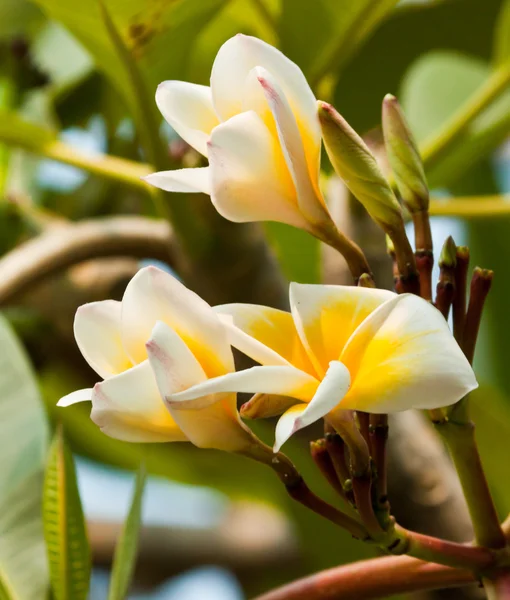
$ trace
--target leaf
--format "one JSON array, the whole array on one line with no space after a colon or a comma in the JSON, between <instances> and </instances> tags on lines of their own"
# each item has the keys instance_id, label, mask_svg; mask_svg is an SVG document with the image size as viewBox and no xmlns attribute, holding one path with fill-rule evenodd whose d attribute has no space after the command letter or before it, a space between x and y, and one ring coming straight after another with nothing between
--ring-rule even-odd
<instances>
[{"instance_id":1,"label":"leaf","mask_svg":"<svg viewBox=\"0 0 510 600\"><path fill-rule=\"evenodd\" d=\"M88 592L91 567L90 551L77 483L73 457L64 437L61 426L56 433L50 449L44 485L43 502L43 524L50 568L50 579L55 600L86 600Z\"/></svg>"},{"instance_id":2,"label":"leaf","mask_svg":"<svg viewBox=\"0 0 510 600\"><path fill-rule=\"evenodd\" d=\"M483 84L491 74L490 66L481 60L449 52L434 52L427 55L416 62L408 73L401 90L400 99L417 140L421 142L437 134L448 121ZM510 94L506 94L491 105L469 125L466 131L452 146L446 155L432 164L426 164L427 175L430 186L448 185L501 144L510 130L510 121L507 108L510 98Z\"/></svg>"},{"instance_id":3,"label":"leaf","mask_svg":"<svg viewBox=\"0 0 510 600\"><path fill-rule=\"evenodd\" d=\"M122 0L107 0L105 6L120 36L131 55L136 69L143 74L146 85L151 94L155 92L157 85L165 79L185 79L192 48L198 35L220 9L226 4L226 0L175 0L167 2L156 2L148 0L137 2L126 2ZM88 3L86 12L77 9L65 0L35 0L37 4L52 18L60 22L78 39L94 58L97 68L105 74L124 98L132 110L136 110L137 103L124 65L105 26L100 4L96 1Z\"/></svg>"},{"instance_id":4,"label":"leaf","mask_svg":"<svg viewBox=\"0 0 510 600\"><path fill-rule=\"evenodd\" d=\"M497 65L499 65L510 59L510 0L506 0L504 2L497 22L495 34L494 61Z\"/></svg>"},{"instance_id":5,"label":"leaf","mask_svg":"<svg viewBox=\"0 0 510 600\"><path fill-rule=\"evenodd\" d=\"M108 600L124 600L127 594L136 562L136 558L139 532L141 521L143 492L145 487L146 475L145 467L142 465L138 470L136 479L134 492L131 507L116 547L111 576Z\"/></svg>"},{"instance_id":6,"label":"leaf","mask_svg":"<svg viewBox=\"0 0 510 600\"><path fill-rule=\"evenodd\" d=\"M480 11L480 0L452 0L405 6L395 9L352 58L348 66L342 70L334 91L333 101L336 107L356 130L363 133L380 123L382 99L386 93L397 94L402 80L410 66L420 57L439 49L464 54L486 61L490 59L493 49L493 33L502 0L485 0ZM308 51L313 52L313 45Z\"/></svg>"},{"instance_id":7,"label":"leaf","mask_svg":"<svg viewBox=\"0 0 510 600\"><path fill-rule=\"evenodd\" d=\"M397 4L398 0L327 0L317 0L313 2L306 0L283 0L280 23L282 50L300 65L309 77L312 86L317 85L326 75L333 73L338 76L342 68L377 25Z\"/></svg>"},{"instance_id":8,"label":"leaf","mask_svg":"<svg viewBox=\"0 0 510 600\"><path fill-rule=\"evenodd\" d=\"M2 455L2 466L0 470L0 600L39 600L45 595L48 583L48 575L40 510L42 492L43 470L48 438L48 427L44 410L33 374L25 353L4 318L0 315L0 425L0 443Z\"/></svg>"}]
</instances>

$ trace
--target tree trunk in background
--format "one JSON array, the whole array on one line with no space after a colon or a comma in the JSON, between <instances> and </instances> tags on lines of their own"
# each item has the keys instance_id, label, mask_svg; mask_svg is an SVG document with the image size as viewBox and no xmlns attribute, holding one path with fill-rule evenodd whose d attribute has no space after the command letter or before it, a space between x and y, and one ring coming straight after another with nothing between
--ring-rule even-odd
<instances>
[{"instance_id":1,"label":"tree trunk in background","mask_svg":"<svg viewBox=\"0 0 510 600\"><path fill-rule=\"evenodd\" d=\"M456 473L442 442L424 416L418 412L406 411L391 416L390 424L388 483L392 513L403 526L426 534L439 536L453 541L464 542L473 539L473 531L468 511ZM393 290L392 264L387 254L384 235L360 205L349 194L340 179L332 178L329 184L328 199L331 212L340 229L362 247L372 268L377 286ZM353 284L344 262L333 249L323 246L324 283ZM456 600L472 600L485 597L482 590L475 585L454 590L439 590L412 596L421 600L445 600L454 596Z\"/></svg>"}]
</instances>

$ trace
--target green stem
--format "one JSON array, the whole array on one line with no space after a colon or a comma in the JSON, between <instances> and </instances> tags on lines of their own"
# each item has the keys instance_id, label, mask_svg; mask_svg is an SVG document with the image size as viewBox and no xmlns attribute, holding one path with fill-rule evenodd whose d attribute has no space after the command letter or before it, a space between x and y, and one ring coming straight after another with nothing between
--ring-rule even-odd
<instances>
[{"instance_id":1,"label":"green stem","mask_svg":"<svg viewBox=\"0 0 510 600\"><path fill-rule=\"evenodd\" d=\"M502 548L507 544L500 525L496 510L487 482L476 443L474 425L471 421L459 422L450 421L436 424L437 430L447 445L458 474L464 493L473 524L476 540L479 545L497 549Z\"/></svg>"},{"instance_id":2,"label":"green stem","mask_svg":"<svg viewBox=\"0 0 510 600\"><path fill-rule=\"evenodd\" d=\"M428 170L435 166L449 152L451 148L470 126L477 117L504 92L510 83L510 60L495 70L480 88L475 93L452 117L440 131L424 142L421 148L421 154L425 168Z\"/></svg>"},{"instance_id":3,"label":"green stem","mask_svg":"<svg viewBox=\"0 0 510 600\"><path fill-rule=\"evenodd\" d=\"M491 218L499 216L510 216L510 195L489 195L485 196L475 196L452 198L447 200L435 199L431 200L430 207L430 214L436 216L453 216L467 219L484 218Z\"/></svg>"}]
</instances>

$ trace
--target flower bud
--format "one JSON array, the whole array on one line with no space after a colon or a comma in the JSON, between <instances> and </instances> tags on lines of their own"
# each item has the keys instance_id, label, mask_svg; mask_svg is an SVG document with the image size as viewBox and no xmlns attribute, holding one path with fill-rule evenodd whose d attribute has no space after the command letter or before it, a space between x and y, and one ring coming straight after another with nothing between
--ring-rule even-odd
<instances>
[{"instance_id":1,"label":"flower bud","mask_svg":"<svg viewBox=\"0 0 510 600\"><path fill-rule=\"evenodd\" d=\"M382 119L383 131L387 154L397 188L405 205L411 213L429 210L429 193L422 161L417 146L401 108L396 98L388 93L383 100Z\"/></svg>"},{"instance_id":2,"label":"flower bud","mask_svg":"<svg viewBox=\"0 0 510 600\"><path fill-rule=\"evenodd\" d=\"M374 157L365 143L340 114L331 105L318 101L318 112L326 149L331 162L335 170L355 197L362 203L372 218L386 231L392 231L402 227L402 210L388 183L384 177Z\"/></svg>"},{"instance_id":3,"label":"flower bud","mask_svg":"<svg viewBox=\"0 0 510 600\"><path fill-rule=\"evenodd\" d=\"M457 252L457 248L452 236L448 236L443 245L440 256L439 260L439 264L440 268L453 269L456 265L457 260L456 256Z\"/></svg>"}]
</instances>

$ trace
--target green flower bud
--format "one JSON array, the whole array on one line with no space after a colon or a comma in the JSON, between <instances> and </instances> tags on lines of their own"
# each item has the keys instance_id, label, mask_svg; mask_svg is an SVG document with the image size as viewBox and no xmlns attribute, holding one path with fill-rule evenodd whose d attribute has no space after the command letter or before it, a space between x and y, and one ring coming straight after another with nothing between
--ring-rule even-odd
<instances>
[{"instance_id":1,"label":"green flower bud","mask_svg":"<svg viewBox=\"0 0 510 600\"><path fill-rule=\"evenodd\" d=\"M374 157L365 143L340 114L330 104L318 101L318 113L321 125L323 137L328 155L335 170L356 199L360 201L374 220L387 232L401 229L403 225L402 210L388 183L384 177Z\"/></svg>"},{"instance_id":2,"label":"green flower bud","mask_svg":"<svg viewBox=\"0 0 510 600\"><path fill-rule=\"evenodd\" d=\"M442 248L439 260L439 264L440 268L453 268L456 266L457 258L457 248L455 242L450 235L445 241Z\"/></svg>"},{"instance_id":3,"label":"green flower bud","mask_svg":"<svg viewBox=\"0 0 510 600\"><path fill-rule=\"evenodd\" d=\"M429 193L422 161L415 141L397 99L389 93L383 100L382 113L382 121L384 138L386 147L387 157L392 170L396 186L405 205L411 213L429 210Z\"/></svg>"}]
</instances>

